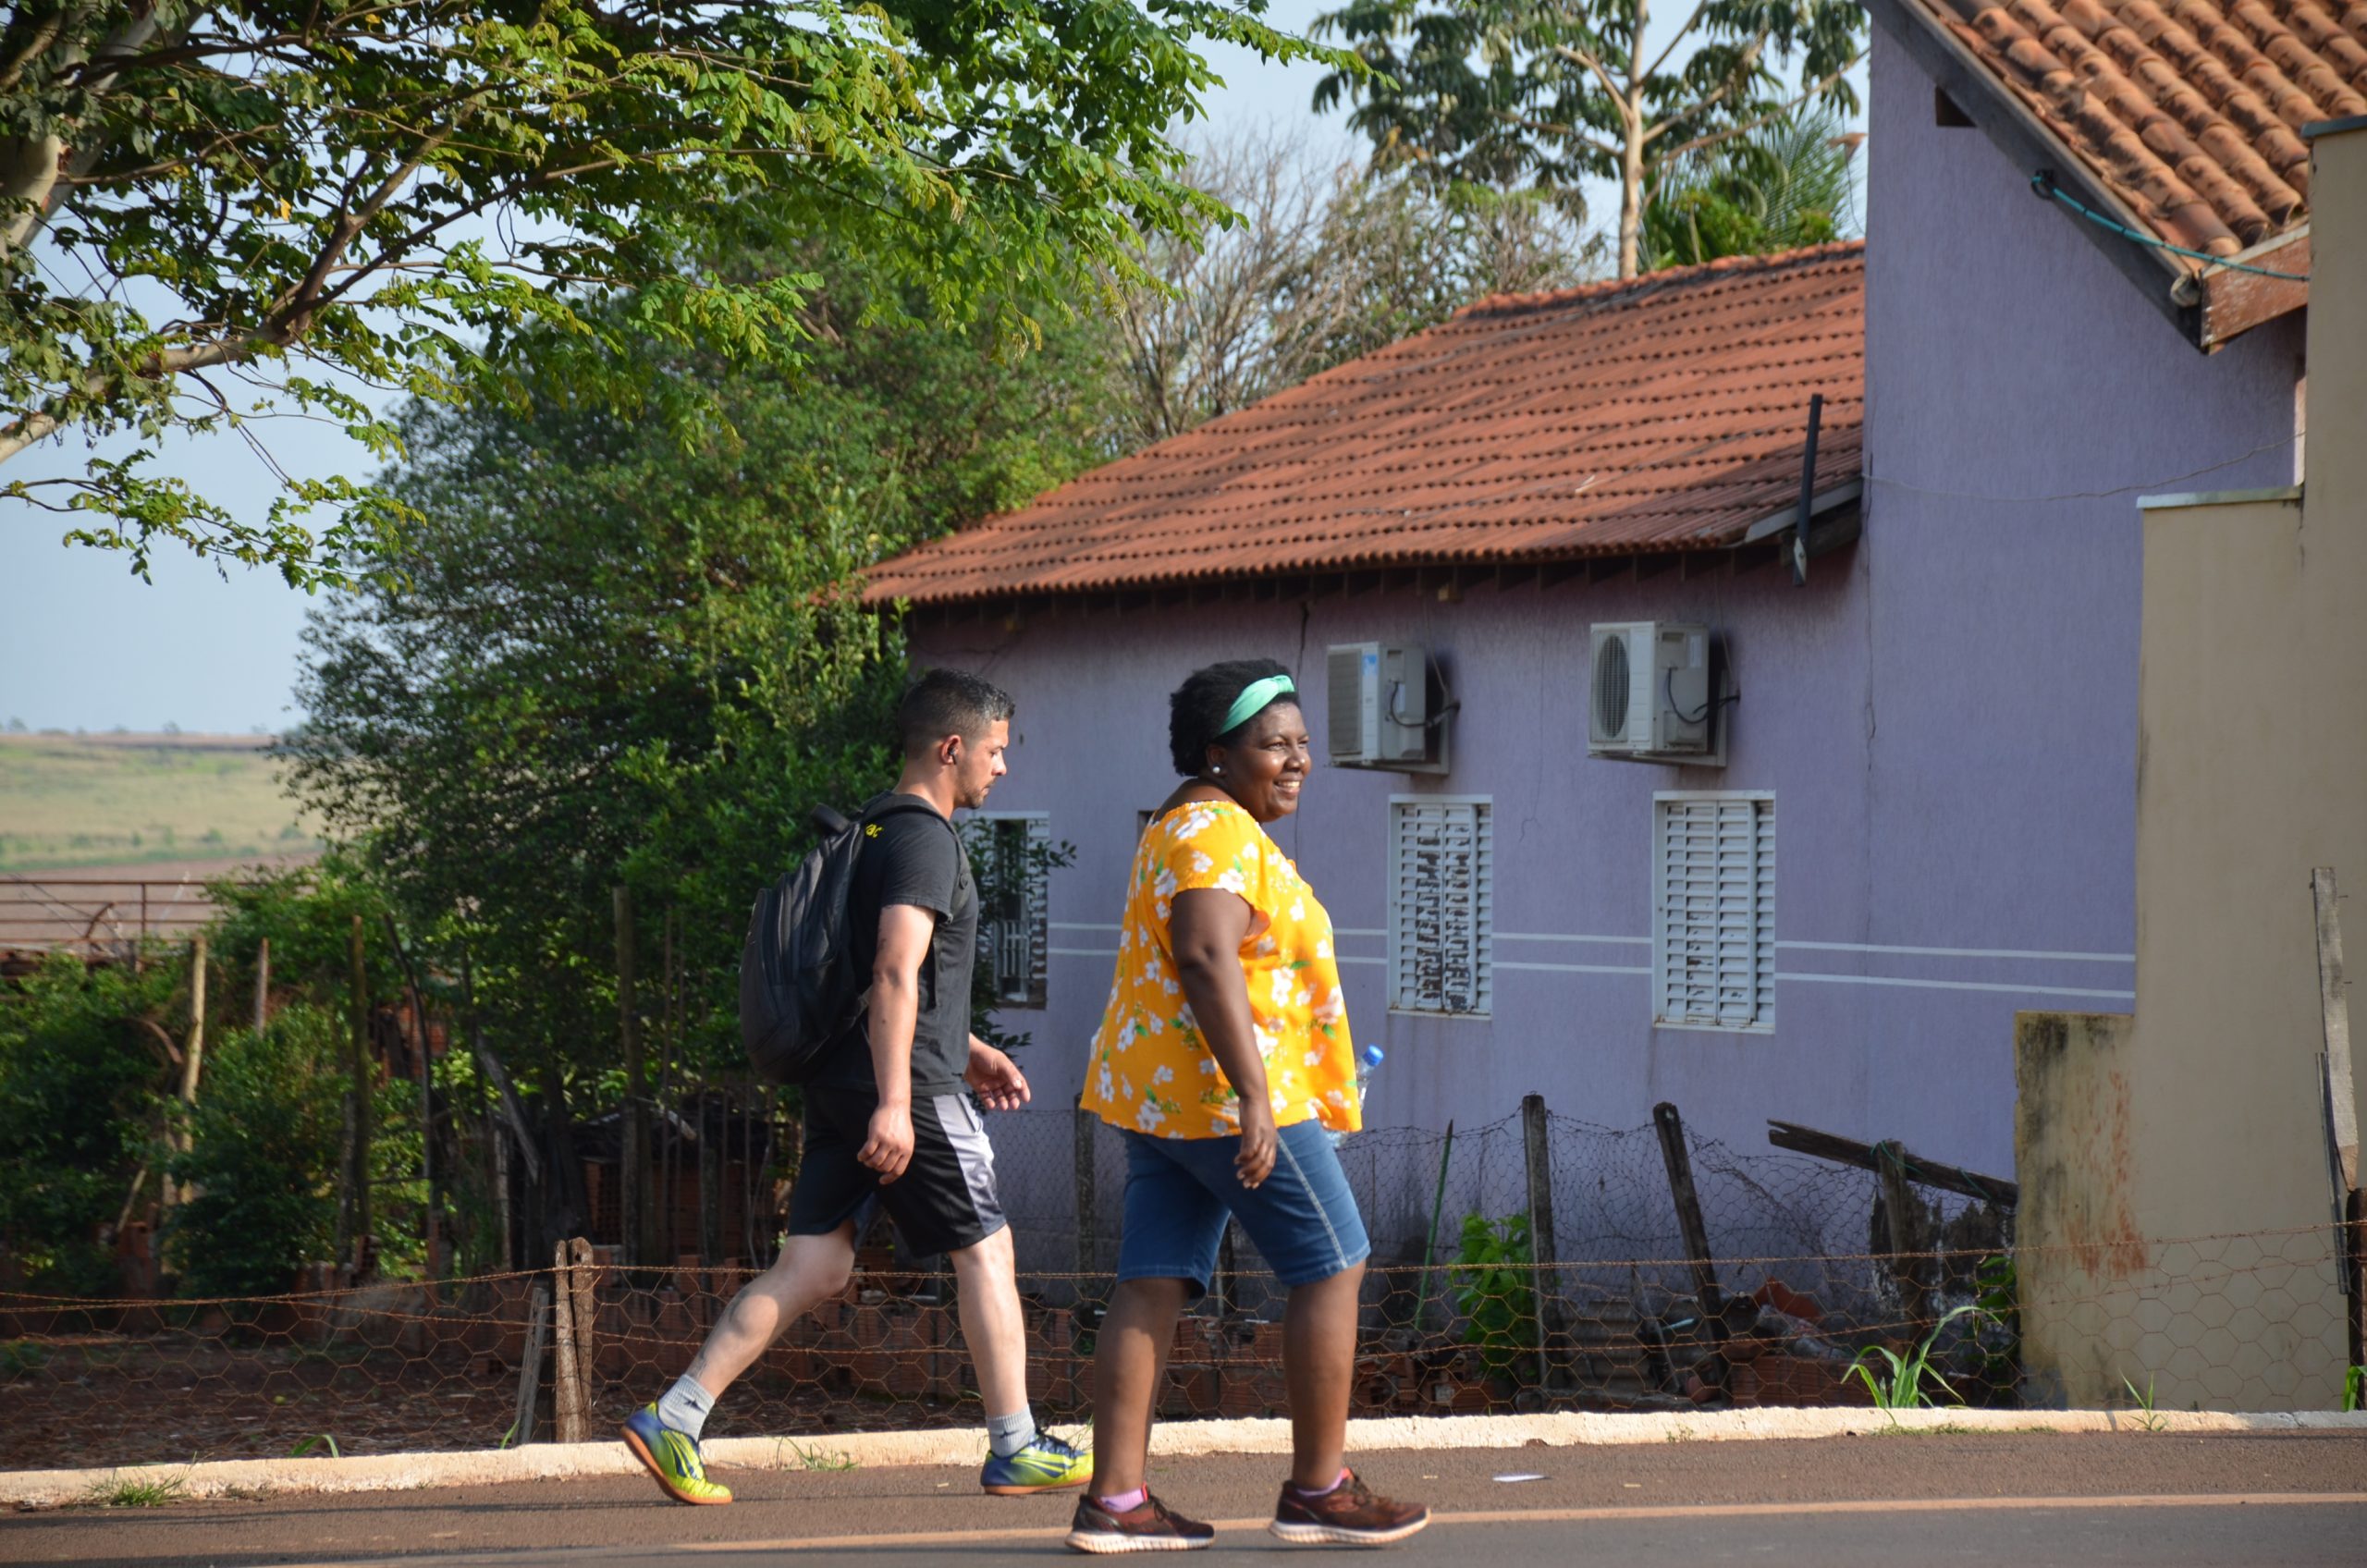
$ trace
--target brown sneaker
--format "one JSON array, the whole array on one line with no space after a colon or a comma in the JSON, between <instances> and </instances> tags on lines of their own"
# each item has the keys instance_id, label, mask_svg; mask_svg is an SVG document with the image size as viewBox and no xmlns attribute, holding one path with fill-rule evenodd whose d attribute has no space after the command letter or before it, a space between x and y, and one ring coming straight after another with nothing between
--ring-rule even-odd
<instances>
[{"instance_id":1,"label":"brown sneaker","mask_svg":"<svg viewBox=\"0 0 2367 1568\"><path fill-rule=\"evenodd\" d=\"M1215 1533L1213 1526L1175 1514L1155 1498L1147 1495L1143 1504L1124 1513L1112 1513L1089 1496L1079 1499L1065 1543L1073 1550L1098 1554L1107 1553L1200 1550L1211 1545Z\"/></svg>"},{"instance_id":2,"label":"brown sneaker","mask_svg":"<svg viewBox=\"0 0 2367 1568\"><path fill-rule=\"evenodd\" d=\"M1284 1484L1269 1532L1283 1540L1296 1544L1381 1545L1402 1540L1424 1529L1430 1521L1426 1505L1402 1502L1375 1495L1352 1472L1336 1488L1321 1496L1308 1497L1288 1483Z\"/></svg>"}]
</instances>

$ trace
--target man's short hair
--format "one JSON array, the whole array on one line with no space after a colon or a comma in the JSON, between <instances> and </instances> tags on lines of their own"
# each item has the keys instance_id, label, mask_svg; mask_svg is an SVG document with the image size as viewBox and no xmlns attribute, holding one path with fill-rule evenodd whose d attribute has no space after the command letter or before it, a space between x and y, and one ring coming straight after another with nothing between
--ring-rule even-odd
<instances>
[{"instance_id":1,"label":"man's short hair","mask_svg":"<svg viewBox=\"0 0 2367 1568\"><path fill-rule=\"evenodd\" d=\"M896 723L906 756L922 756L950 734L974 743L992 723L1010 720L1015 713L1015 704L1007 693L975 674L936 668L908 685L896 712Z\"/></svg>"}]
</instances>

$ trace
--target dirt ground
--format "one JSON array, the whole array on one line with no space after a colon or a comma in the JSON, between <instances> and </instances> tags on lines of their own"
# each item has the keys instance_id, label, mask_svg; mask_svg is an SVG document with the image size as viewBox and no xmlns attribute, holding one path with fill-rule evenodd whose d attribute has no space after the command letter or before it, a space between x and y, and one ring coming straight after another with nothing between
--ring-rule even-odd
<instances>
[{"instance_id":1,"label":"dirt ground","mask_svg":"<svg viewBox=\"0 0 2367 1568\"><path fill-rule=\"evenodd\" d=\"M203 1335L135 1339L95 1335L0 1346L0 1395L11 1415L0 1425L0 1468L49 1468L60 1464L57 1433L73 1432L72 1465L88 1466L285 1456L309 1441L312 1452L352 1454L479 1450L500 1446L515 1424L516 1369L493 1358L421 1360L397 1352L341 1344L322 1348L234 1346ZM810 1387L794 1389L760 1372L744 1381L708 1429L717 1437L902 1429L983 1420L976 1404L867 1399ZM598 1386L595 1394L603 1422L618 1421L663 1390L655 1377L648 1387ZM546 1385L537 1419L548 1436L549 1393Z\"/></svg>"}]
</instances>

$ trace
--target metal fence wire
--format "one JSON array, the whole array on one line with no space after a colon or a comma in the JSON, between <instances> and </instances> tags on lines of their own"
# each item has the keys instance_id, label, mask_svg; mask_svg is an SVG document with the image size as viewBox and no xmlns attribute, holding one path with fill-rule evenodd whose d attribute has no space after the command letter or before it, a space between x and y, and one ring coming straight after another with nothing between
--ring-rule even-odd
<instances>
[{"instance_id":1,"label":"metal fence wire","mask_svg":"<svg viewBox=\"0 0 2367 1568\"><path fill-rule=\"evenodd\" d=\"M2014 1245L2010 1210L1918 1179L1792 1154L1747 1152L1681 1132L1673 1160L1664 1126L1613 1130L1533 1109L1453 1135L1397 1127L1345 1138L1340 1155L1377 1248L1366 1278L1354 1402L1357 1415L1871 1403L1875 1393L1849 1369L1865 1351L1929 1352L1956 1401L2007 1405L2023 1398L2016 1313L2091 1325L2099 1345L2172 1357L2230 1399L2322 1375L2339 1325L2302 1320L2340 1290L2332 1229L2148 1243L2154 1288L2099 1287L2067 1259ZM233 1300L104 1301L0 1292L0 1377L14 1419L0 1426L0 1467L54 1466L68 1432L72 1463L92 1465L322 1452L387 1452L603 1438L680 1372L757 1260L634 1268L581 1240L562 1244L552 1268L438 1280L342 1283L325 1265L290 1293ZM982 1416L943 1260L898 1256L883 1225L865 1234L853 1281L788 1333L718 1404L709 1432L825 1441L833 1431L976 1423ZM1087 1419L1094 1340L1117 1256L1124 1183L1118 1135L1073 1111L997 1116L990 1127L1019 1258L1032 1398L1048 1419ZM1246 1242L1230 1244L1212 1294L1179 1324L1159 1409L1167 1419L1282 1414L1282 1294ZM1898 1391L1878 1354L1875 1384Z\"/></svg>"}]
</instances>

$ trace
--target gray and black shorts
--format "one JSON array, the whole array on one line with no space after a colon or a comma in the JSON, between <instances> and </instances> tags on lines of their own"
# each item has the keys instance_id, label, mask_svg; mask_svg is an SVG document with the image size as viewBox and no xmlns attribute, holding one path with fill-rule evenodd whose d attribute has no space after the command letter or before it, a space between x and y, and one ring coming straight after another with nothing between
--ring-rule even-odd
<instances>
[{"instance_id":1,"label":"gray and black shorts","mask_svg":"<svg viewBox=\"0 0 2367 1568\"><path fill-rule=\"evenodd\" d=\"M925 1256L973 1246L1007 1225L996 1185L992 1151L978 1111L966 1093L915 1094L912 1115L915 1141L912 1160L901 1177L886 1184L855 1157L868 1137L868 1123L877 1102L873 1093L809 1085L804 1094L805 1116L803 1153L791 1200L788 1232L799 1235L825 1235L859 1216L874 1198L885 1208L913 1256Z\"/></svg>"}]
</instances>

